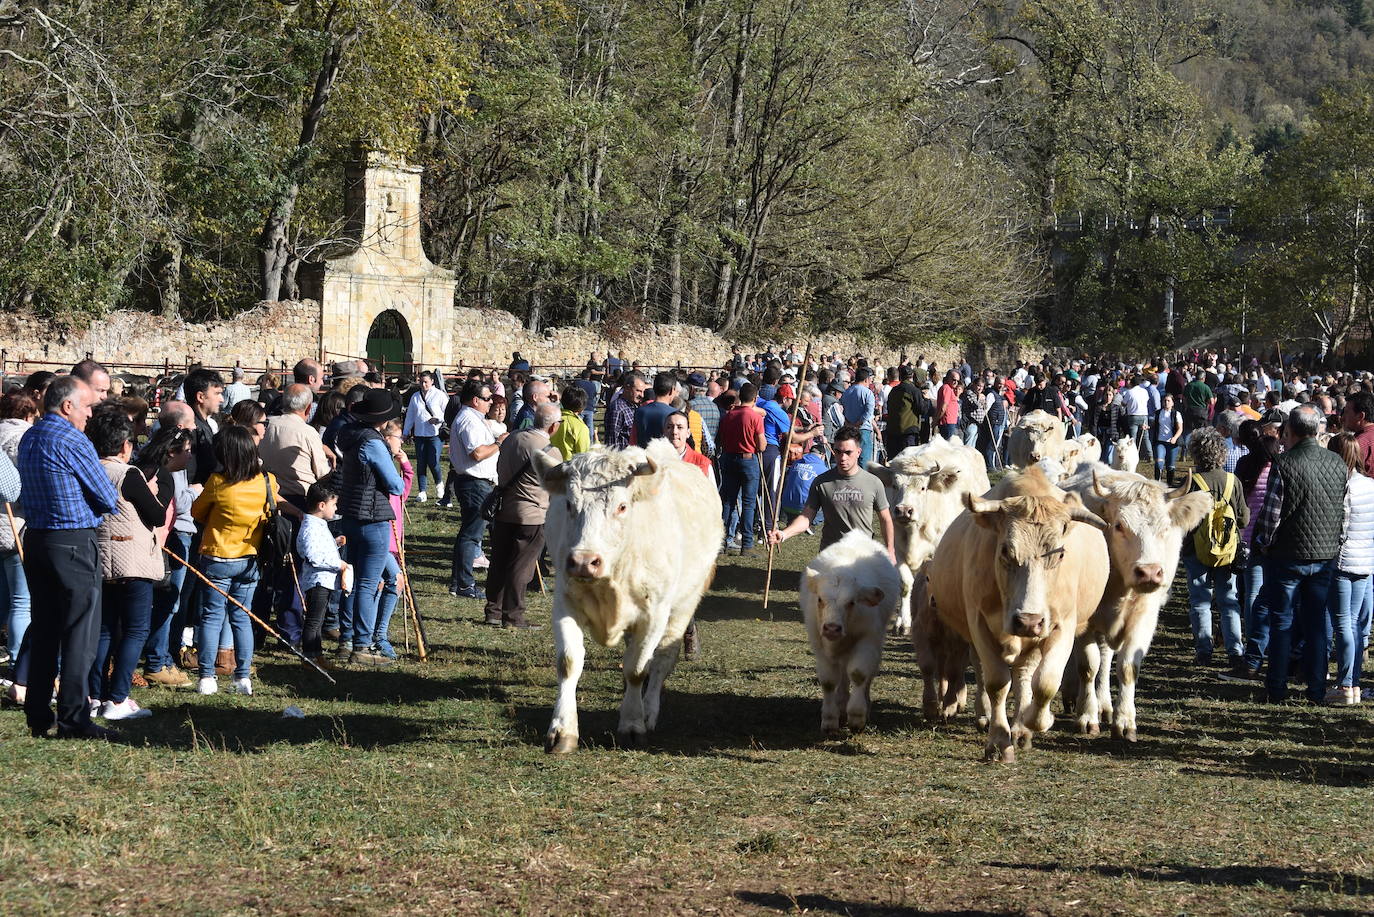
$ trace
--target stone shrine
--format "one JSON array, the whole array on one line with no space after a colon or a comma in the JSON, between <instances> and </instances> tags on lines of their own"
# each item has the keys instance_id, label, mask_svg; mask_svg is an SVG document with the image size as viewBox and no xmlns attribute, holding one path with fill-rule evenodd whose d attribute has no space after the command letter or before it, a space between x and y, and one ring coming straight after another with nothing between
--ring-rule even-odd
<instances>
[{"instance_id":1,"label":"stone shrine","mask_svg":"<svg viewBox=\"0 0 1374 917\"><path fill-rule=\"evenodd\" d=\"M325 360L367 359L385 363L416 362L435 366L448 361L453 350L455 275L429 261L421 243L420 224L421 170L357 142L345 173L345 235L353 250L325 262L301 278L304 297L320 301L320 352Z\"/></svg>"}]
</instances>

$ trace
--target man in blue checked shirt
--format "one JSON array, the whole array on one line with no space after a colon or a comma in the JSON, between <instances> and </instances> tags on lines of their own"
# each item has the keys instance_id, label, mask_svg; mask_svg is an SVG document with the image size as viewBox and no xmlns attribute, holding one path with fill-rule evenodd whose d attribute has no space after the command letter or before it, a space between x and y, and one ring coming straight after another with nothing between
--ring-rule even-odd
<instances>
[{"instance_id":1,"label":"man in blue checked shirt","mask_svg":"<svg viewBox=\"0 0 1374 917\"><path fill-rule=\"evenodd\" d=\"M17 458L25 502L24 567L32 598L32 619L28 633L30 644L30 686L25 703L26 720L34 737L45 737L55 721L46 688L58 674L58 658L62 660L57 702L56 724L58 738L111 739L115 734L92 723L87 697L87 680L95 659L100 628L102 580L95 532L102 516L115 510L118 496L84 431L96 397L90 386L74 376L61 376L52 382L43 398L44 414L22 438Z\"/></svg>"}]
</instances>

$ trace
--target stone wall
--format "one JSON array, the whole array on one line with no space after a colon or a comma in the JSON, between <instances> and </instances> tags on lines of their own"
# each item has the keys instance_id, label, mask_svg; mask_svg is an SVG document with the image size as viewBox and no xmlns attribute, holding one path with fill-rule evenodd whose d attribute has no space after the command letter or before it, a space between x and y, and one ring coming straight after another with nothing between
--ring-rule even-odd
<instances>
[{"instance_id":1,"label":"stone wall","mask_svg":"<svg viewBox=\"0 0 1374 917\"><path fill-rule=\"evenodd\" d=\"M611 338L599 327L568 327L548 329L539 335L528 332L516 316L501 310L455 309L454 362L461 360L464 366L507 366L516 350L535 367L582 368L592 352L602 359L608 351L623 352L627 359L658 367L718 367L727 360L737 339L746 354L767 345L765 341L725 338L705 328L687 325L650 324L622 330ZM894 366L903 352L945 365L965 355L966 348L957 345L921 344L898 350L845 335L820 335L813 341L816 353L862 354L882 366ZM1044 348L1030 342L1012 342L974 346L968 354L973 362L1004 366L1016 360L1043 356ZM770 342L776 345L792 344L800 354L806 343L801 336Z\"/></svg>"},{"instance_id":2,"label":"stone wall","mask_svg":"<svg viewBox=\"0 0 1374 917\"><path fill-rule=\"evenodd\" d=\"M310 300L297 303L264 303L228 321L200 324L165 319L143 312L115 311L80 330L28 316L0 315L0 339L10 371L16 371L15 361L21 360L67 366L87 355L112 364L184 365L188 358L222 369L240 363L250 369L287 363L321 353L321 309ZM610 349L652 367L720 367L729 356L734 340L697 326L652 324L623 329L609 338L602 328L559 327L536 334L529 333L515 316L500 310L455 309L451 352L440 363L446 366L507 366L516 350L538 368L580 370L592 352L602 359ZM815 339L817 353L863 354L883 367L896 364L900 351L843 335L824 335ZM974 346L970 362L1004 366L1017 359L1040 358L1045 351L1037 345L1014 341L1002 344ZM964 355L962 347L939 344L910 345L904 352L944 365ZM746 354L768 342L740 338ZM772 342L794 345L800 353L806 342L800 337ZM29 364L19 372L45 367Z\"/></svg>"},{"instance_id":3,"label":"stone wall","mask_svg":"<svg viewBox=\"0 0 1374 917\"><path fill-rule=\"evenodd\" d=\"M15 361L30 361L16 371L25 372L48 367L41 365L68 366L90 354L95 359L118 365L138 364L161 365L165 359L179 369L190 359L218 367L230 367L239 362L248 369L292 363L303 356L318 355L321 337L320 308L316 302L264 303L227 321L201 324L170 320L144 312L115 311L80 329L26 315L0 315L0 345L5 351L6 368L16 372Z\"/></svg>"}]
</instances>

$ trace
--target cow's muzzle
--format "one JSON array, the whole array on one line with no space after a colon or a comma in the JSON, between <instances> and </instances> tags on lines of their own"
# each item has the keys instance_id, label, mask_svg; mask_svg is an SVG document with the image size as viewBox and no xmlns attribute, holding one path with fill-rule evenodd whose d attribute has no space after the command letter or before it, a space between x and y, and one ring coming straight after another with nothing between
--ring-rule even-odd
<instances>
[{"instance_id":1,"label":"cow's muzzle","mask_svg":"<svg viewBox=\"0 0 1374 917\"><path fill-rule=\"evenodd\" d=\"M828 622L822 625L821 630L822 636L829 640L837 640L844 636L844 630L841 624L834 622Z\"/></svg>"},{"instance_id":2,"label":"cow's muzzle","mask_svg":"<svg viewBox=\"0 0 1374 917\"><path fill-rule=\"evenodd\" d=\"M895 521L906 523L913 522L916 517L916 509L913 505L899 504L892 508L892 515Z\"/></svg>"},{"instance_id":3,"label":"cow's muzzle","mask_svg":"<svg viewBox=\"0 0 1374 917\"><path fill-rule=\"evenodd\" d=\"M606 574L606 566L602 557L598 553L582 551L571 551L566 562L566 571L573 579L588 580L600 578Z\"/></svg>"},{"instance_id":4,"label":"cow's muzzle","mask_svg":"<svg viewBox=\"0 0 1374 917\"><path fill-rule=\"evenodd\" d=\"M1045 616L1036 614L1017 614L1012 617L1012 632L1014 636L1023 637L1039 637L1043 635L1045 628Z\"/></svg>"},{"instance_id":5,"label":"cow's muzzle","mask_svg":"<svg viewBox=\"0 0 1374 917\"><path fill-rule=\"evenodd\" d=\"M1135 566L1134 570L1135 586L1143 591L1152 591L1163 585L1164 573L1162 564L1140 564Z\"/></svg>"}]
</instances>

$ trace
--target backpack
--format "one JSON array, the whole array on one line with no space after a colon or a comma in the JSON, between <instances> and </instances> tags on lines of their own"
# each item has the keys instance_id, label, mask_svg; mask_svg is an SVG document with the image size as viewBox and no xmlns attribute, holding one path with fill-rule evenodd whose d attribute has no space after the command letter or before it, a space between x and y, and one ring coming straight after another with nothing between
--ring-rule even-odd
<instances>
[{"instance_id":1,"label":"backpack","mask_svg":"<svg viewBox=\"0 0 1374 917\"><path fill-rule=\"evenodd\" d=\"M1193 534L1193 541L1196 557L1204 566L1215 568L1229 566L1236 560L1239 543L1239 533L1236 515L1230 499L1235 478L1229 472L1226 476L1223 492L1218 496L1214 495L1213 506ZM1195 472L1193 479L1199 490L1211 492L1203 478Z\"/></svg>"}]
</instances>

